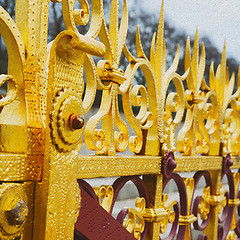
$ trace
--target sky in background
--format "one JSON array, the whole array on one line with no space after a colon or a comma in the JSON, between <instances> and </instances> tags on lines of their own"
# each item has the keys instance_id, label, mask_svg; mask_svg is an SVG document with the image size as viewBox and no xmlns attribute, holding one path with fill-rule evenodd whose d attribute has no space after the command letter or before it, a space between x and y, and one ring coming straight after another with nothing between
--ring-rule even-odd
<instances>
[{"instance_id":1,"label":"sky in background","mask_svg":"<svg viewBox=\"0 0 240 240\"><path fill-rule=\"evenodd\" d=\"M221 53L226 39L227 47L227 54L229 57L233 56L240 63L240 0L165 0L164 6L165 10L165 19L176 28L187 31L185 32L192 37L194 37L196 31L196 27L198 26L199 32L199 36L208 36L220 51ZM161 0L138 0L138 2L142 4L147 11L155 13L159 16L161 4Z\"/></svg>"}]
</instances>

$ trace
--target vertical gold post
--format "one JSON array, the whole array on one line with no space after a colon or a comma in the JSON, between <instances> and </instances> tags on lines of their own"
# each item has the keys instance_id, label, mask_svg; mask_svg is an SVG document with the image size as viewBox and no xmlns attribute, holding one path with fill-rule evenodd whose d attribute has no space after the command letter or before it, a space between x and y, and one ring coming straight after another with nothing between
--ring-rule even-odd
<instances>
[{"instance_id":1,"label":"vertical gold post","mask_svg":"<svg viewBox=\"0 0 240 240\"><path fill-rule=\"evenodd\" d=\"M211 239L216 240L218 235L218 223L219 207L217 204L216 206L212 206L212 209L210 217L209 223L204 232L207 236L208 239ZM221 183L221 176L222 172L220 171L210 171L211 177L213 184L212 194L218 196L220 195Z\"/></svg>"}]
</instances>

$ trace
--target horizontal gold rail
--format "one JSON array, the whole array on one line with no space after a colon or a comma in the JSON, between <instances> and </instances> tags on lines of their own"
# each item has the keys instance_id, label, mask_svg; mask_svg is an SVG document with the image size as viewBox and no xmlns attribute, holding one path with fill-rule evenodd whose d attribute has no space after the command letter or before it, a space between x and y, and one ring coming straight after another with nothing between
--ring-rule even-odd
<instances>
[{"instance_id":1,"label":"horizontal gold rail","mask_svg":"<svg viewBox=\"0 0 240 240\"><path fill-rule=\"evenodd\" d=\"M240 167L240 157L236 156L231 156L232 161L233 159L233 164L231 168L234 169L239 169Z\"/></svg>"},{"instance_id":2,"label":"horizontal gold rail","mask_svg":"<svg viewBox=\"0 0 240 240\"><path fill-rule=\"evenodd\" d=\"M142 175L155 174L161 174L161 164L162 156L111 156L79 155L77 161L76 178L80 179L83 178L111 177L116 176ZM37 157L32 157L22 154L8 154L2 153L0 156L0 181L41 181L41 168L40 161L37 160ZM176 166L175 172L187 172L207 170L222 170L222 157L218 156L176 156L177 168ZM233 163L232 169L240 168L240 158L234 156L232 157Z\"/></svg>"},{"instance_id":3,"label":"horizontal gold rail","mask_svg":"<svg viewBox=\"0 0 240 240\"><path fill-rule=\"evenodd\" d=\"M77 178L89 178L106 177L121 176L138 175L157 174L161 174L161 163L162 157L158 156L93 156L83 156L79 155L78 160L77 174ZM188 172L208 170L222 170L222 157L218 156L180 156L176 158L177 166L174 172ZM232 157L233 163L232 169L240 168L240 158L236 157Z\"/></svg>"},{"instance_id":4,"label":"horizontal gold rail","mask_svg":"<svg viewBox=\"0 0 240 240\"><path fill-rule=\"evenodd\" d=\"M187 172L194 171L213 170L218 170L222 169L222 157L218 156L182 156L178 157L178 155L175 159L177 163L177 168L176 166L175 172Z\"/></svg>"},{"instance_id":5,"label":"horizontal gold rail","mask_svg":"<svg viewBox=\"0 0 240 240\"><path fill-rule=\"evenodd\" d=\"M39 156L32 156L30 157L24 154L15 154L1 153L0 156L0 181L41 181L42 164Z\"/></svg>"},{"instance_id":6,"label":"horizontal gold rail","mask_svg":"<svg viewBox=\"0 0 240 240\"><path fill-rule=\"evenodd\" d=\"M77 172L76 174L77 178L87 178L106 177L121 176L136 175L159 174L161 173L161 157L145 156L90 156L83 156L79 155L79 159L78 163Z\"/></svg>"}]
</instances>

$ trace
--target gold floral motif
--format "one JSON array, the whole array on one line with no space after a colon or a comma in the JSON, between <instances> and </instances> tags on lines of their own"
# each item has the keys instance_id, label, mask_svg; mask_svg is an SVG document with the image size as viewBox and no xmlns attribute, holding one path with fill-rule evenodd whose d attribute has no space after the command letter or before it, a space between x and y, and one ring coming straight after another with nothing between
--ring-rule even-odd
<instances>
[{"instance_id":1,"label":"gold floral motif","mask_svg":"<svg viewBox=\"0 0 240 240\"><path fill-rule=\"evenodd\" d=\"M198 30L197 30L194 43L192 56L191 58L190 43L190 38L187 39L185 57L185 70L189 69L189 73L186 79L188 87L186 91L186 106L187 110L186 119L183 126L178 135L177 143L178 145L178 151L183 153L185 155L194 155L197 153L213 155L218 155L219 143L220 138L219 129L219 106L216 92L210 89L207 85L204 78L205 64L205 49L204 42L202 45L200 61L199 58L199 49Z\"/></svg>"},{"instance_id":2,"label":"gold floral motif","mask_svg":"<svg viewBox=\"0 0 240 240\"><path fill-rule=\"evenodd\" d=\"M125 43L125 39L127 34L128 18L127 6L126 1L124 1L121 24L118 29L118 1L112 1L110 19L109 32L103 17L99 36L100 40L105 44L106 48L105 60L100 60L97 66L97 70L101 81L98 81L98 88L102 90L103 94L100 108L98 113L90 118L86 126L85 135L86 146L91 150L97 151L97 154L115 155L116 152L124 152L129 145L130 152L137 153L141 151L143 144L143 135L142 130L147 130L151 128L155 120L156 123L156 110L153 118L153 112L148 111L148 103L150 109L153 109L153 104L157 102L153 98L153 102L149 102L147 90L144 86L134 86L132 89L132 82L137 69L141 68L146 78L148 85L150 85L150 90L155 91L153 75L149 61L143 59L138 55L139 59L135 59L135 63L128 66L125 73L118 67L122 50L128 59L134 58L128 51ZM119 113L118 98L120 94L122 95L123 109L128 122L135 132L137 136L129 136L128 126L123 120ZM136 117L134 114L130 102L135 106L139 106L140 110ZM151 130L149 136L153 134L153 130ZM96 127L101 123L101 128ZM137 44L137 51L139 47Z\"/></svg>"},{"instance_id":3,"label":"gold floral motif","mask_svg":"<svg viewBox=\"0 0 240 240\"><path fill-rule=\"evenodd\" d=\"M114 193L113 187L109 185L109 186L102 185L101 187L95 187L93 188L99 200L99 204L108 212L110 212L111 207Z\"/></svg>"},{"instance_id":4,"label":"gold floral motif","mask_svg":"<svg viewBox=\"0 0 240 240\"><path fill-rule=\"evenodd\" d=\"M145 222L143 218L139 212L135 209L131 208L128 208L128 219L124 219L123 225L136 239L140 240L141 238L141 234L144 230L145 226Z\"/></svg>"},{"instance_id":5,"label":"gold floral motif","mask_svg":"<svg viewBox=\"0 0 240 240\"><path fill-rule=\"evenodd\" d=\"M210 195L210 187L205 187L204 189L204 193L202 196L198 211L199 211L200 215L201 215L202 219L206 218L206 214L210 211L209 209L209 205L212 206L216 206L218 207L218 211L219 215L222 211L223 207L225 207L227 202L225 195L226 191L226 190L221 189L221 194L219 195Z\"/></svg>"},{"instance_id":6,"label":"gold floral motif","mask_svg":"<svg viewBox=\"0 0 240 240\"><path fill-rule=\"evenodd\" d=\"M194 189L194 178L183 178L184 183L186 188L187 200L187 214L185 215L180 215L179 218L179 225L186 225L185 239L189 239L191 235L191 224L197 221L197 217L192 214L191 212Z\"/></svg>"},{"instance_id":7,"label":"gold floral motif","mask_svg":"<svg viewBox=\"0 0 240 240\"><path fill-rule=\"evenodd\" d=\"M166 230L168 222L169 224L173 223L175 219L175 213L172 209L172 207L178 202L174 201L170 201L168 200L168 196L167 194L163 194L162 199L162 205L163 209L165 209L167 214L166 217L160 220L160 233L162 233L163 234Z\"/></svg>"},{"instance_id":8,"label":"gold floral motif","mask_svg":"<svg viewBox=\"0 0 240 240\"><path fill-rule=\"evenodd\" d=\"M172 209L175 204L178 202L174 201L168 201L168 195L164 194L163 193L161 207L159 208L153 207L155 208L146 208L146 203L144 198L137 197L135 204L138 211L144 220L146 222L159 223L160 229L160 233L164 233L166 230L168 223L173 223L175 219L175 213Z\"/></svg>"},{"instance_id":9,"label":"gold floral motif","mask_svg":"<svg viewBox=\"0 0 240 240\"><path fill-rule=\"evenodd\" d=\"M210 204L207 200L207 199L210 195L210 187L204 187L202 198L201 197L200 203L198 207L198 213L199 213L202 220L206 220L210 212Z\"/></svg>"},{"instance_id":10,"label":"gold floral motif","mask_svg":"<svg viewBox=\"0 0 240 240\"><path fill-rule=\"evenodd\" d=\"M185 96L184 89L182 81L185 79L188 74L188 69L186 73L182 76L176 73L179 61L179 46L178 46L175 58L170 68L166 72L166 49L164 35L164 17L163 2L162 4L157 35L157 39L155 40L156 37L154 33L152 40L150 58L150 62L155 75L157 81L156 85L157 84L158 115L160 123L158 127L158 132L160 140L163 145L163 152L166 152L168 150L176 151L175 130L182 120L184 112L185 104ZM167 95L168 86L172 80L176 88L176 92L173 92ZM177 114L175 116L173 119L172 114L173 112ZM165 128L163 125L165 122Z\"/></svg>"},{"instance_id":11,"label":"gold floral motif","mask_svg":"<svg viewBox=\"0 0 240 240\"><path fill-rule=\"evenodd\" d=\"M223 155L226 155L227 153L231 153L234 155L239 155L239 147L240 131L237 125L239 121L239 83L237 91L233 95L234 89L235 76L234 72L229 80L229 74L228 69L226 63L226 45L225 43L222 55L221 63L218 67L216 73L214 74L213 64L211 65L209 79L211 89L215 90L217 94L221 112L220 124L222 136L221 135L221 140L223 144ZM240 80L240 71L238 77L238 84Z\"/></svg>"}]
</instances>

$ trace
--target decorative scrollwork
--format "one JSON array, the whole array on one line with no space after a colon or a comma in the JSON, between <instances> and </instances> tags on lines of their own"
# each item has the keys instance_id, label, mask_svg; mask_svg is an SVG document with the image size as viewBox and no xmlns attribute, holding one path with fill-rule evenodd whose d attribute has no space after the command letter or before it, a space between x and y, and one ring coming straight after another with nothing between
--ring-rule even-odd
<instances>
[{"instance_id":1,"label":"decorative scrollwork","mask_svg":"<svg viewBox=\"0 0 240 240\"><path fill-rule=\"evenodd\" d=\"M90 118L87 124L85 132L85 138L86 144L90 150L94 150L103 153L107 153L114 156L116 150L117 151L122 152L126 150L128 141L128 128L126 124L122 119L119 112L118 107L118 101L117 97L118 93L118 88L119 88L117 83L112 82L108 88L108 90L105 90L102 97L102 103L99 110L98 114ZM97 125L103 120L102 129L97 129ZM119 131L115 131L115 123ZM107 130L108 127L111 126L110 130Z\"/></svg>"},{"instance_id":2,"label":"decorative scrollwork","mask_svg":"<svg viewBox=\"0 0 240 240\"><path fill-rule=\"evenodd\" d=\"M154 104L156 104L156 99L148 96L148 92L154 92L155 92L154 77L153 72L152 74L150 63L144 59L140 59L133 65L129 65L126 70L125 74L127 77L127 81L120 86L120 89L123 95L122 94L123 107L125 115L130 125L134 130L137 136L131 136L129 140L129 145L130 151L135 153L139 153L143 146L143 135L142 130L149 130L153 126L156 121L156 117L157 113L154 109ZM132 83L136 72L140 67L145 77L147 83L148 91L146 89L144 86L136 85L132 87ZM134 106L139 106L140 109L136 117L130 103ZM152 134L153 136L153 132L149 132ZM149 110L147 109L149 105Z\"/></svg>"},{"instance_id":3,"label":"decorative scrollwork","mask_svg":"<svg viewBox=\"0 0 240 240\"><path fill-rule=\"evenodd\" d=\"M144 239L146 235L148 227L147 223L145 223L144 214L145 208L148 207L149 203L149 198L146 187L143 181L139 177L135 176L129 177L121 177L119 178L113 183L114 195L113 199L110 213L112 213L116 200L120 191L123 187L128 181L132 181L136 187L138 191L139 195L139 198L137 198L135 204L137 209L129 208L125 208L121 210L117 217L117 220L126 227L126 229L130 231L137 239L141 239L140 238ZM128 219L126 219L127 214L128 215Z\"/></svg>"},{"instance_id":4,"label":"decorative scrollwork","mask_svg":"<svg viewBox=\"0 0 240 240\"><path fill-rule=\"evenodd\" d=\"M145 54L141 40L139 26L136 30L136 56L132 55L126 44L128 25L128 15L127 0L123 0L123 9L119 11L119 0L111 0L110 21L105 20L102 0L79 0L50 0L55 3L61 3L66 30L58 34L54 41L47 44L48 1L26 0L24 7L16 0L16 23L2 7L0 7L0 33L8 51L8 75L0 75L0 87L7 81L8 87L6 96L0 99L0 137L1 189L0 205L4 205L0 219L0 239L19 238L29 239L27 235L22 237L24 223L32 238L51 239L72 239L74 222L77 236L83 235L87 238L94 239L96 234L100 233L102 239L116 239L123 233L123 239L130 239L159 238L166 234L168 239L192 239L192 225L194 230L201 231L198 240L207 238L232 239L240 235L240 196L239 185L240 173L233 173L231 167L239 168L240 140L240 69L237 77L238 85L235 92L235 74L230 77L226 62L226 46L224 45L221 62L216 71L213 64L206 70L206 57L204 43L200 50L197 30L192 51L189 37L186 42L185 61L185 72L182 76L177 73L180 55L178 46L171 66L167 69L166 47L164 36L164 17L163 0L158 28L152 39L149 57ZM116 220L111 215L120 191L128 181L132 181L139 193L134 208L124 208L118 215ZM23 194L18 200L5 199L5 182L20 182L32 180L35 189ZM110 186L92 187L82 180L78 180L81 192L77 184L77 178L101 177L118 175L128 176L119 178ZM164 191L171 180L176 184L179 200L172 200ZM84 141L88 150L97 152L94 156L78 155ZM196 171L193 177L183 178L179 171ZM125 69L120 69L121 56L125 57L129 64ZM135 85L140 70L145 80L144 84ZM86 35L82 34L77 25L89 25ZM228 181L228 191L221 184L221 178L225 175ZM100 94L100 108L96 110L93 102L97 102L97 90ZM204 183L203 194L199 195L198 188L203 177ZM25 221L29 207L29 219L34 219L35 223ZM133 154L124 157L120 154L128 150ZM174 153L182 154L177 159L177 168ZM208 82L205 73L210 70ZM213 225L214 233L208 233ZM118 13L122 11L121 22ZM175 91L169 92L172 85ZM19 214L19 207L24 210ZM79 212L84 215L77 217ZM18 193L11 190L13 195ZM32 211L34 203L34 217Z\"/></svg>"},{"instance_id":5,"label":"decorative scrollwork","mask_svg":"<svg viewBox=\"0 0 240 240\"><path fill-rule=\"evenodd\" d=\"M231 153L236 156L239 152L239 147L237 147L239 143L240 134L240 130L237 126L239 119L238 107L239 105L239 89L233 94L234 89L235 75L233 74L229 81L229 76L228 69L226 65L226 45L225 43L222 55L221 64L219 65L215 75L214 72L213 65L211 66L210 71L210 75L209 80L211 89L216 91L218 99L222 114L221 115L220 122L222 133L223 143L223 156L229 153ZM238 75L238 79L240 79L240 75Z\"/></svg>"},{"instance_id":6,"label":"decorative scrollwork","mask_svg":"<svg viewBox=\"0 0 240 240\"><path fill-rule=\"evenodd\" d=\"M118 215L117 220L121 223L122 220L119 219L124 217L123 223L122 223L123 225L135 238L139 240L141 239L141 235L143 232L145 228L145 222L140 212L135 209L131 208L127 208L129 209L122 210L120 214ZM127 214L128 218L126 220L126 216Z\"/></svg>"},{"instance_id":7,"label":"decorative scrollwork","mask_svg":"<svg viewBox=\"0 0 240 240\"><path fill-rule=\"evenodd\" d=\"M74 9L74 6L75 0L57 0L58 2L62 2L63 12L63 17L65 25L67 30L71 30L79 34L78 30L76 25L85 25L89 22L90 18L90 10L89 5L87 0L78 0L82 8L80 9ZM93 38L96 38L99 33L102 23L101 24L102 18L103 8L101 0L96 0L98 1L91 1L92 5L92 18L90 27L88 32L86 35Z\"/></svg>"},{"instance_id":8,"label":"decorative scrollwork","mask_svg":"<svg viewBox=\"0 0 240 240\"><path fill-rule=\"evenodd\" d=\"M113 186L107 186L103 185L100 187L95 187L93 188L99 200L99 204L108 212L110 212L111 207L112 203L113 195L114 195L114 191L112 187Z\"/></svg>"},{"instance_id":9,"label":"decorative scrollwork","mask_svg":"<svg viewBox=\"0 0 240 240\"><path fill-rule=\"evenodd\" d=\"M182 81L188 76L188 69L182 77L176 73L179 61L179 45L177 49L176 55L170 68L166 72L166 49L164 37L164 20L163 3L162 5L159 22L157 37L153 35L151 46L150 61L154 74L156 80L157 96L157 100L159 104L158 109L165 113L158 115L160 122L158 125L158 132L161 144L163 144L162 148L163 154L169 150L176 151L175 134L175 130L182 120L184 112L185 106L185 96L184 89ZM173 92L167 95L168 88L171 82L173 82L176 88L176 92L174 94ZM140 47L139 47L139 55L144 57L146 60L146 55L140 54L142 51ZM172 113L175 113L175 117L173 117ZM164 128L163 123L166 123ZM165 128L165 131L162 130Z\"/></svg>"},{"instance_id":10,"label":"decorative scrollwork","mask_svg":"<svg viewBox=\"0 0 240 240\"><path fill-rule=\"evenodd\" d=\"M177 202L175 201L169 201L168 199L168 195L164 194L163 193L162 200L162 205L163 209L167 212L166 217L163 217L160 221L160 234L164 234L167 228L168 223L169 224L172 224L172 228L170 233L168 237L170 239L175 235L177 228L177 227L179 220L179 207Z\"/></svg>"},{"instance_id":11,"label":"decorative scrollwork","mask_svg":"<svg viewBox=\"0 0 240 240\"><path fill-rule=\"evenodd\" d=\"M180 202L175 202L174 206L175 218L172 225L168 238L171 239L175 236L179 237L180 236L184 236L186 231L186 224L190 219L188 213L188 201L187 192L185 184L183 180L178 174L174 173L173 173L170 178L165 179L163 185L163 192L166 187L169 181L172 180L176 183L180 199ZM179 224L180 218L183 224ZM163 202L167 200L166 196L164 200L163 198ZM177 227L179 223L178 233L177 231ZM162 228L165 229L165 228L166 227ZM167 195L162 195L165 196Z\"/></svg>"},{"instance_id":12,"label":"decorative scrollwork","mask_svg":"<svg viewBox=\"0 0 240 240\"><path fill-rule=\"evenodd\" d=\"M155 222L159 223L160 229L161 234L165 233L168 223L173 224L173 229L172 234L176 232L178 220L178 205L176 201L168 201L168 196L164 194L162 199L162 203L160 208L146 208L146 203L145 198L139 198L141 197L136 198L135 205L137 209L129 208L123 209L119 214L117 219L121 222L123 222L123 226L130 232L133 234L136 239L144 239L144 235L142 235L145 227L145 222ZM128 215L128 219L126 219L126 215ZM173 236L173 234L170 235Z\"/></svg>"},{"instance_id":13,"label":"decorative scrollwork","mask_svg":"<svg viewBox=\"0 0 240 240\"><path fill-rule=\"evenodd\" d=\"M188 90L186 90L186 104L187 110L186 119L183 126L178 135L178 151L184 153L184 155L194 155L195 151L197 153L214 155L219 153L213 151L213 149L218 151L220 138L219 129L219 119L220 111L216 93L209 88L204 80L205 62L205 49L204 44L202 45L200 61L198 60L199 56L199 47L198 32L197 30L194 43L192 59L191 60L190 41L189 37L186 44L185 61L185 70L190 69L189 74L186 79L187 80Z\"/></svg>"},{"instance_id":14,"label":"decorative scrollwork","mask_svg":"<svg viewBox=\"0 0 240 240\"><path fill-rule=\"evenodd\" d=\"M138 59L134 65L130 64L126 69L125 73L118 67L122 50L127 48L124 44L127 32L128 18L126 1L124 1L122 18L119 30L118 27L118 1L112 1L109 30L108 32L104 19L99 34L100 40L104 42L106 49L105 60L99 60L97 68L99 77L101 81L98 81L98 88L103 90L101 105L99 111L95 116L91 117L86 126L85 139L88 149L96 151L99 154L104 154L113 155L117 152L124 152L129 145L130 152L139 153L143 147L143 135L142 131L150 129L156 120L156 112L155 108L156 100L149 101L147 91L144 86L136 86L132 87L134 76L138 68L141 68L146 78L149 91L155 92L155 87L154 78L149 61L145 59ZM123 109L128 122L135 132L136 136L129 136L128 126L123 120L119 112L118 99L118 94L122 94ZM139 113L135 116L132 109L131 102L133 106L140 107ZM148 104L150 109L154 111L148 111ZM99 124L103 127L98 128ZM155 116L152 115L155 111Z\"/></svg>"},{"instance_id":15,"label":"decorative scrollwork","mask_svg":"<svg viewBox=\"0 0 240 240\"><path fill-rule=\"evenodd\" d=\"M209 187L204 187L203 193L203 197L202 195L198 208L198 213L199 213L202 220L206 221L209 215L210 211L210 205L206 199L210 194L210 192Z\"/></svg>"},{"instance_id":16,"label":"decorative scrollwork","mask_svg":"<svg viewBox=\"0 0 240 240\"><path fill-rule=\"evenodd\" d=\"M0 99L0 107L2 110L2 107L10 103L16 98L17 92L17 85L16 81L14 77L9 75L2 75L4 74L0 75L0 86L2 86L6 81L8 84L8 89L6 97Z\"/></svg>"},{"instance_id":17,"label":"decorative scrollwork","mask_svg":"<svg viewBox=\"0 0 240 240\"><path fill-rule=\"evenodd\" d=\"M231 226L233 215L234 208L230 205L229 206L229 202L231 202L234 200L235 196L235 190L234 185L235 187L233 173L229 170L224 174L222 174L222 178L225 174L226 175L228 181L229 191L222 189L222 184L221 187L221 192L220 197L224 197L225 199L222 203L221 201L218 207L218 213L221 214L218 218L219 225L218 226L218 235L219 239L226 239L227 236Z\"/></svg>"},{"instance_id":18,"label":"decorative scrollwork","mask_svg":"<svg viewBox=\"0 0 240 240\"><path fill-rule=\"evenodd\" d=\"M173 172L177 165L175 160L174 153L172 151L168 151L164 157L163 156L162 167L162 173L163 173L165 178L170 178Z\"/></svg>"},{"instance_id":19,"label":"decorative scrollwork","mask_svg":"<svg viewBox=\"0 0 240 240\"><path fill-rule=\"evenodd\" d=\"M209 172L205 171L201 171L194 174L194 193L201 178L203 177L206 183L206 185L203 190L203 195L201 196L196 196L192 201L192 212L197 218L198 214L199 214L202 221L200 224L199 219L193 223L194 228L199 231L203 231L206 227L209 221L211 210L210 195L211 197L212 191L212 181Z\"/></svg>"}]
</instances>

